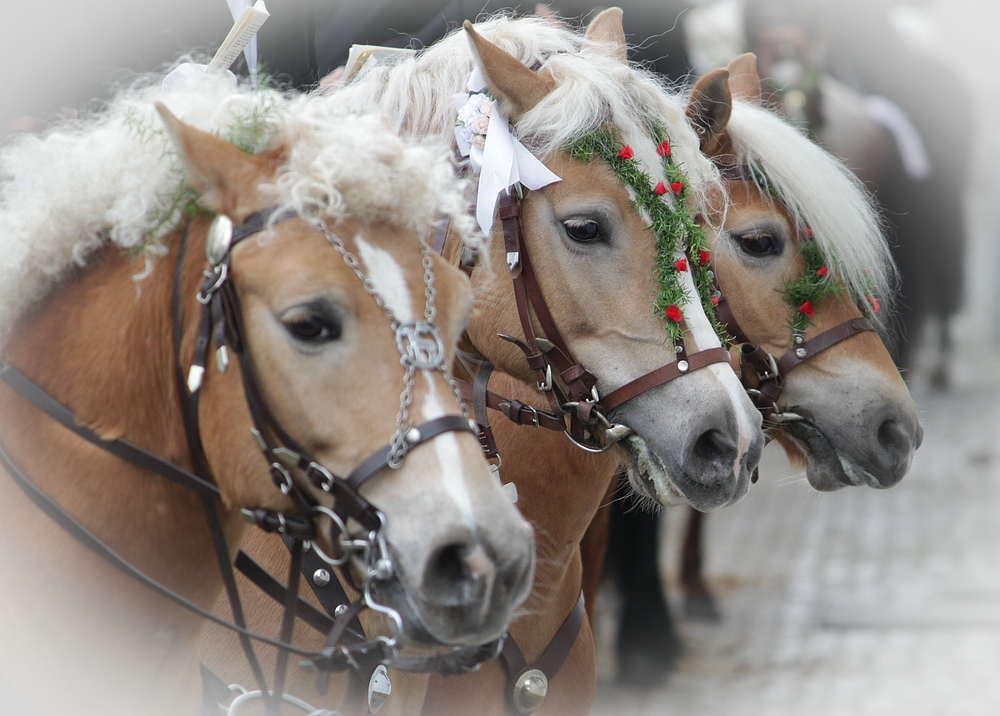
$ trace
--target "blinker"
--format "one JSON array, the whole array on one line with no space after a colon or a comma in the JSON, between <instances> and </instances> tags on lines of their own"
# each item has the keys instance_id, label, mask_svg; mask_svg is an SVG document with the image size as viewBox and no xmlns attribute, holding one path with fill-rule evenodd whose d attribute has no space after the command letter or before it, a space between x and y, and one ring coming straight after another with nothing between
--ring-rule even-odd
<instances>
[{"instance_id":1,"label":"blinker","mask_svg":"<svg viewBox=\"0 0 1000 716\"><path fill-rule=\"evenodd\" d=\"M227 256L232 243L233 231L233 221L227 216L219 214L213 220L207 232L206 241L206 252L209 263L213 267L218 266Z\"/></svg>"}]
</instances>

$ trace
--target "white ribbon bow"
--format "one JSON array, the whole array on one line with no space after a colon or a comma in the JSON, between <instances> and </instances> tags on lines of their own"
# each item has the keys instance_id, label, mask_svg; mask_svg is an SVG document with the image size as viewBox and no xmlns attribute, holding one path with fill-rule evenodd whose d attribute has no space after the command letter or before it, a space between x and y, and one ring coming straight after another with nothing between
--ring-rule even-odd
<instances>
[{"instance_id":1,"label":"white ribbon bow","mask_svg":"<svg viewBox=\"0 0 1000 716\"><path fill-rule=\"evenodd\" d=\"M562 179L546 167L510 133L508 119L500 112L497 101L493 100L491 104L489 123L483 148L470 144L462 127L456 127L455 133L459 149L463 156L469 156L474 171L480 174L476 213L477 220L484 234L489 235L493 223L496 206L500 193L519 183L534 191ZM486 80L478 66L471 74L467 85L470 93L482 92L486 86ZM462 110L469 101L469 94L457 94L453 96L456 111Z\"/></svg>"}]
</instances>

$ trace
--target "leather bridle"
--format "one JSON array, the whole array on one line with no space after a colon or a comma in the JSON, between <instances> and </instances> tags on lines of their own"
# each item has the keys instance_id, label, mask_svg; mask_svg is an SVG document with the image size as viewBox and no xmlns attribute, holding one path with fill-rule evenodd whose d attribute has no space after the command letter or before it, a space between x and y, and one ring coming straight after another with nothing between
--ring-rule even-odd
<instances>
[{"instance_id":1,"label":"leather bridle","mask_svg":"<svg viewBox=\"0 0 1000 716\"><path fill-rule=\"evenodd\" d=\"M175 592L129 563L35 485L0 446L0 463L30 500L73 537L125 574L174 603L237 634L260 691L249 693L265 701L269 713L278 713L281 703L295 700L282 693L289 653L301 656L316 670L327 673L383 663L404 670L466 671L497 655L503 639L482 646L458 648L434 657L407 657L396 652L402 625L398 613L374 600L371 591L374 582L390 579L395 570L383 536L385 517L358 492L366 481L417 446L448 432L476 432L473 423L463 415L444 415L417 426L404 425L400 437L368 457L346 477L336 476L317 460L280 425L262 394L246 341L238 291L230 275L231 251L238 243L272 225L299 216L295 212L272 207L253 214L235 228L226 216L217 216L210 229L206 247L210 265L197 296L201 309L191 367L185 380L182 359L181 278L190 224L185 227L176 265L173 305L175 373L193 468L190 472L123 439L106 440L76 421L75 415L14 366L0 359L0 380L70 431L126 461L195 491L202 499L213 547L233 613L233 622L226 621ZM205 455L198 419L200 392L209 346L214 342L220 372L226 371L230 349L238 356L244 393L256 436L274 483L295 507L291 513L263 509L243 510L244 517L266 531L281 533L292 553L289 587L274 590L286 607L278 640L247 630L218 507L221 495ZM298 596L298 575L303 566L305 562L319 558L328 566L341 567L351 559L365 571L363 583L357 586L363 600L327 619L311 619L329 634L325 648L315 653L290 644L296 612L316 611ZM398 324L380 301L392 321L404 367L447 371L443 350L435 352L440 343L434 324ZM396 627L398 633L369 640L344 638L349 625L364 607L383 613ZM278 648L273 685L270 690L250 641L269 644ZM336 555L327 555L316 546L317 520L329 519ZM354 519L365 531L361 538L348 534L346 522ZM314 226L337 246L338 240L321 221ZM332 495L333 508L321 506L316 494ZM241 554L243 568L253 560ZM341 570L352 581L351 570Z\"/></svg>"},{"instance_id":2,"label":"leather bridle","mask_svg":"<svg viewBox=\"0 0 1000 716\"><path fill-rule=\"evenodd\" d=\"M608 416L616 408L640 394L704 367L729 361L728 352L722 347L711 348L687 355L681 342L676 347L677 359L622 386L602 397L597 389L597 378L573 356L556 324L539 284L522 231L520 190L501 194L498 204L498 215L502 224L507 264L511 277L516 306L524 340L504 335L499 337L516 345L523 353L530 369L535 373L537 388L548 397L549 409L543 410L498 395L487 390L488 379L492 366L485 361L474 384L459 382L464 397L473 402L481 440L488 457L496 457L496 448L484 407L498 409L515 423L562 431L573 444L590 452L605 452L632 432L628 427L612 422ZM536 334L531 318L533 313L541 327L543 336Z\"/></svg>"},{"instance_id":3,"label":"leather bridle","mask_svg":"<svg viewBox=\"0 0 1000 716\"><path fill-rule=\"evenodd\" d=\"M822 332L807 340L801 332L792 330L792 348L777 358L749 339L738 323L725 295L715 279L715 308L718 319L735 344L739 346L742 371L741 378L751 400L762 414L766 425L803 420L802 416L786 411L779 411L777 401L781 397L788 374L795 368L833 346L860 333L877 331L869 319L861 316L850 319ZM721 175L726 180L756 183L748 167L724 161L714 161Z\"/></svg>"}]
</instances>

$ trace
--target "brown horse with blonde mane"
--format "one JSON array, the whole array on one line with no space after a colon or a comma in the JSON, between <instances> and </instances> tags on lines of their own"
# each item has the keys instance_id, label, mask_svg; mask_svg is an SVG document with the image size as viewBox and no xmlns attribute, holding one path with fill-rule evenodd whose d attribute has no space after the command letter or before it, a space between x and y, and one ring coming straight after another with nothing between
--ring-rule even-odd
<instances>
[{"instance_id":1,"label":"brown horse with blonde mane","mask_svg":"<svg viewBox=\"0 0 1000 716\"><path fill-rule=\"evenodd\" d=\"M0 389L0 436L6 473L0 473L0 711L27 709L31 714L195 714L202 692L197 646L206 622L195 611L212 608L224 589L221 569L248 530L240 510L287 525L300 501L332 513L327 488L260 456L296 453L313 458L306 474L345 475L387 443L399 446L394 466L374 473L356 499L384 517L379 539L388 545L373 598L402 614L402 627L433 630L442 642L477 643L498 638L531 583L532 534L491 475L445 371L472 304L467 278L428 251L425 239L437 214L463 204L447 162L424 149L406 145L376 117L332 117L306 100L241 90L210 74L192 86L145 90L122 98L89 125L25 139L4 149L1 224L4 228L3 377L9 383L34 384L64 406L64 425L5 384ZM364 541L366 527L348 521L349 535L337 535L321 511L307 513L303 529L332 556L348 537ZM220 331L201 331L218 290L229 291ZM484 579L447 569L454 552L473 555ZM161 105L165 133L152 110L154 97L205 129L239 142L242 148L181 121ZM416 367L401 326L420 325L415 338L426 361ZM153 473L107 450L133 455L148 449ZM183 476L199 469L192 439L201 445L206 470L200 482ZM439 435L422 442L410 426L437 424ZM184 412L197 394L193 437Z\"/></svg>"},{"instance_id":2,"label":"brown horse with blonde mane","mask_svg":"<svg viewBox=\"0 0 1000 716\"><path fill-rule=\"evenodd\" d=\"M921 434L914 403L875 330L839 330L874 318L867 297L848 288L852 275L866 264L848 251L858 235L836 231L879 224L859 186L835 162L779 120L758 109L760 90L752 54L700 79L693 90L686 112L701 136L701 149L716 162L726 179L727 201L708 204L700 218L712 235L712 259L728 329L739 332L745 371L777 439L808 466L810 482L820 491L860 483L891 487L906 471ZM422 712L429 714L588 713L596 684L593 635L586 619L574 631L564 631L583 588L589 605L594 601L607 523L589 524L608 493L620 463L615 456L582 454L552 432L514 425L495 412L492 428L503 458L502 478L517 485L520 511L536 528L537 569L534 589L509 631L527 666L502 659L469 676L432 678ZM827 268L819 278L834 274L839 288L818 301L803 333L790 330L800 306L789 302L788 287L808 271L805 242L814 240L827 256ZM783 391L768 406L759 396L766 382L747 358L755 347L779 358L805 346L807 356L781 376ZM787 185L780 160L800 162L802 171L818 173L829 201L844 216L824 215L809 193L816 185ZM533 386L504 377L491 382L492 390L531 405L541 398ZM876 243L869 266L874 275L891 269L877 260L884 248ZM529 686L518 681L537 667L545 676ZM786 160L767 145L790 141ZM817 351L818 337L844 337ZM864 235L866 241L884 242L877 229ZM755 161L758 176L748 171Z\"/></svg>"}]
</instances>

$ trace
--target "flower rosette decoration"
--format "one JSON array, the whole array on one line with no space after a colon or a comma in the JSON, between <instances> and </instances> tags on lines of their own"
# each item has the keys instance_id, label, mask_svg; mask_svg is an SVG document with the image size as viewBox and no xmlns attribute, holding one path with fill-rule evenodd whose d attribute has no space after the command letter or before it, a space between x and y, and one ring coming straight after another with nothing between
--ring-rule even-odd
<instances>
[{"instance_id":1,"label":"flower rosette decoration","mask_svg":"<svg viewBox=\"0 0 1000 716\"><path fill-rule=\"evenodd\" d=\"M493 99L488 92L482 91L469 94L466 103L457 109L456 126L456 136L460 143L483 149L486 141L493 104Z\"/></svg>"},{"instance_id":2,"label":"flower rosette decoration","mask_svg":"<svg viewBox=\"0 0 1000 716\"><path fill-rule=\"evenodd\" d=\"M603 127L584 136L568 148L569 154L581 162L599 158L608 163L633 196L633 204L640 213L649 218L650 227L656 238L657 257L656 266L659 288L654 304L654 313L665 320L665 329L671 341L678 345L683 336L681 308L691 299L682 283L680 275L690 271L698 295L718 335L726 335L713 310L714 280L709 264L710 254L705 235L686 202L687 180L682 170L673 160L670 143L662 126L654 125L651 130L665 178L654 182L636 158L634 148L622 143L613 127ZM687 255L698 260L688 260Z\"/></svg>"}]
</instances>

